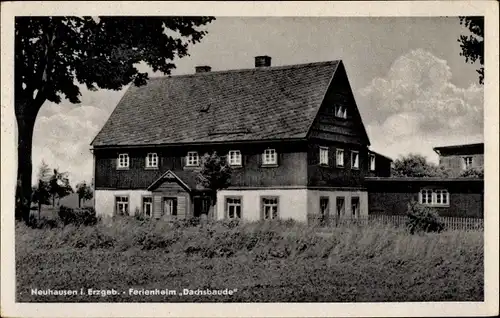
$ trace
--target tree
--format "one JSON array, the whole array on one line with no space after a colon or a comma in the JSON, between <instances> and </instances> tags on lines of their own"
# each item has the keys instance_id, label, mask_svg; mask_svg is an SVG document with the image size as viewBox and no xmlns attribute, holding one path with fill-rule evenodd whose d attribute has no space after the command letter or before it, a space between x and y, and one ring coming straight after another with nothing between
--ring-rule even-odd
<instances>
[{"instance_id":1,"label":"tree","mask_svg":"<svg viewBox=\"0 0 500 318\"><path fill-rule=\"evenodd\" d=\"M463 171L460 177L469 178L484 178L484 169L482 168L470 168L464 171Z\"/></svg>"},{"instance_id":2,"label":"tree","mask_svg":"<svg viewBox=\"0 0 500 318\"><path fill-rule=\"evenodd\" d=\"M66 172L60 172L55 168L51 177L49 181L49 192L51 196L52 200L52 206L55 207L55 199L58 198L58 202L62 198L74 192L69 182L68 173Z\"/></svg>"},{"instance_id":3,"label":"tree","mask_svg":"<svg viewBox=\"0 0 500 318\"><path fill-rule=\"evenodd\" d=\"M50 170L47 164L43 160L39 169L37 185L32 187L32 196L31 201L38 205L38 219L40 219L41 209L42 204L50 204L49 182L50 178Z\"/></svg>"},{"instance_id":4,"label":"tree","mask_svg":"<svg viewBox=\"0 0 500 318\"><path fill-rule=\"evenodd\" d=\"M465 26L473 34L467 35L460 35L458 41L462 50L460 55L465 57L467 63L474 64L478 59L481 66L477 71L479 75L479 83L483 85L484 79L484 17L459 17L460 21L460 24Z\"/></svg>"},{"instance_id":5,"label":"tree","mask_svg":"<svg viewBox=\"0 0 500 318\"><path fill-rule=\"evenodd\" d=\"M153 70L168 74L175 66L172 62L175 57L181 58L188 55L188 45L198 43L206 34L200 27L212 21L214 17L67 17L63 16L45 17L25 16L15 18L15 68L14 73L15 113L18 131L18 163L16 195L16 218L29 222L29 210L31 195L32 159L31 161L33 132L36 118L41 107L46 101L60 103L62 98L66 98L72 103L79 103L80 89L77 83L84 84L89 90L106 89L118 90L132 82L136 85L144 85L148 78L147 72L139 72L136 67L138 63L143 62Z\"/></svg>"},{"instance_id":6,"label":"tree","mask_svg":"<svg viewBox=\"0 0 500 318\"><path fill-rule=\"evenodd\" d=\"M216 201L216 195L218 190L225 189L230 185L232 170L227 161L225 157L219 155L215 152L205 154L202 159L202 166L197 176L198 184L205 188L210 190L211 205L214 206Z\"/></svg>"},{"instance_id":7,"label":"tree","mask_svg":"<svg viewBox=\"0 0 500 318\"><path fill-rule=\"evenodd\" d=\"M423 156L418 154L414 154L410 153L408 156L399 158L393 162L392 173L393 176L402 177L450 177L452 172L443 167L427 162L427 159Z\"/></svg>"},{"instance_id":8,"label":"tree","mask_svg":"<svg viewBox=\"0 0 500 318\"><path fill-rule=\"evenodd\" d=\"M90 200L93 198L93 191L91 187L92 186L87 185L85 181L83 181L76 185L76 191L78 195L79 200L78 203L79 207L81 207L81 202L85 203L85 201Z\"/></svg>"}]
</instances>

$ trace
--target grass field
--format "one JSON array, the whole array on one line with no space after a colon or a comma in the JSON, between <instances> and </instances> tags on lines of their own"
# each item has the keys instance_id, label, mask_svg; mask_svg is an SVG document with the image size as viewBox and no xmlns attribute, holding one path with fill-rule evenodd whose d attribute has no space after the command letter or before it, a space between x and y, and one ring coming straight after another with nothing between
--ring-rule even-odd
<instances>
[{"instance_id":1,"label":"grass field","mask_svg":"<svg viewBox=\"0 0 500 318\"><path fill-rule=\"evenodd\" d=\"M120 219L111 224L100 224L90 227L75 227L32 229L20 224L16 224L16 246L17 302L221 302L355 302L398 301L483 301L483 233L452 231L435 234L409 235L401 229L380 226L344 227L319 231L320 230L291 222L265 223L252 223L236 226L221 222L199 226L190 226L160 222L142 222L132 219ZM67 296L42 296L30 294L33 288L58 290L65 289L84 290L83 295ZM185 289L226 289L234 291L232 295L215 296L205 295L178 295ZM166 289L176 291L176 295L130 295L129 289ZM87 295L89 289L115 289L119 295Z\"/></svg>"}]
</instances>

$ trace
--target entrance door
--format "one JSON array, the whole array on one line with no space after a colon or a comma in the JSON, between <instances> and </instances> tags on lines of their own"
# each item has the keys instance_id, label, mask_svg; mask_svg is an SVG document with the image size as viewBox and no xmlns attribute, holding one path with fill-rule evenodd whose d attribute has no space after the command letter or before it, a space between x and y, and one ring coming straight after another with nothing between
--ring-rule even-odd
<instances>
[{"instance_id":1,"label":"entrance door","mask_svg":"<svg viewBox=\"0 0 500 318\"><path fill-rule=\"evenodd\" d=\"M163 199L163 215L170 216L176 216L177 214L177 198L173 198L165 197Z\"/></svg>"},{"instance_id":2,"label":"entrance door","mask_svg":"<svg viewBox=\"0 0 500 318\"><path fill-rule=\"evenodd\" d=\"M200 217L204 214L208 217L209 212L210 208L210 199L206 197L194 197L193 199L194 203L194 207L193 216L196 217Z\"/></svg>"}]
</instances>

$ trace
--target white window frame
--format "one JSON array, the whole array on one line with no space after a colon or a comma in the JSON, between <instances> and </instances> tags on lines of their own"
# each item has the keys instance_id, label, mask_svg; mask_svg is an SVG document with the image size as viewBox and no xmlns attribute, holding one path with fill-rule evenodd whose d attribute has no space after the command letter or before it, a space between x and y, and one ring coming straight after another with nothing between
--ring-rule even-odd
<instances>
[{"instance_id":1,"label":"white window frame","mask_svg":"<svg viewBox=\"0 0 500 318\"><path fill-rule=\"evenodd\" d=\"M355 150L351 151L351 169L359 169L359 151L353 151Z\"/></svg>"},{"instance_id":2,"label":"white window frame","mask_svg":"<svg viewBox=\"0 0 500 318\"><path fill-rule=\"evenodd\" d=\"M465 156L464 158L463 156L464 169L466 170L472 167L473 165L473 157L471 156ZM470 158L470 162L468 162L469 160Z\"/></svg>"},{"instance_id":3,"label":"white window frame","mask_svg":"<svg viewBox=\"0 0 500 318\"><path fill-rule=\"evenodd\" d=\"M120 153L119 155L118 153L117 164L117 169L128 169L130 165L130 159L128 153Z\"/></svg>"},{"instance_id":4,"label":"white window frame","mask_svg":"<svg viewBox=\"0 0 500 318\"><path fill-rule=\"evenodd\" d=\"M225 197L225 214L227 219L241 219L242 217L242 197L241 197L227 196L229 197ZM234 208L233 215L231 218L230 211L232 207ZM237 207L239 207L239 212L240 214L238 218L237 216ZM239 200L239 203L233 201ZM229 200L233 200L230 203Z\"/></svg>"},{"instance_id":5,"label":"white window frame","mask_svg":"<svg viewBox=\"0 0 500 318\"><path fill-rule=\"evenodd\" d=\"M419 193L419 203L423 205L437 207L441 206L444 207L448 207L450 203L450 195L448 189L440 189L422 188Z\"/></svg>"},{"instance_id":6,"label":"white window frame","mask_svg":"<svg viewBox=\"0 0 500 318\"><path fill-rule=\"evenodd\" d=\"M344 155L345 157L344 150L339 148L337 149L336 150L336 166L339 167L344 167Z\"/></svg>"},{"instance_id":7,"label":"white window frame","mask_svg":"<svg viewBox=\"0 0 500 318\"><path fill-rule=\"evenodd\" d=\"M335 213L336 217L341 217L345 216L346 206L346 197L342 196L337 196L335 200ZM340 201L343 203L341 207L343 209L339 210L339 201Z\"/></svg>"},{"instance_id":8,"label":"white window frame","mask_svg":"<svg viewBox=\"0 0 500 318\"><path fill-rule=\"evenodd\" d=\"M262 161L264 166L267 165L277 165L278 163L278 157L276 149L267 148L269 149L265 149L262 155Z\"/></svg>"},{"instance_id":9,"label":"white window frame","mask_svg":"<svg viewBox=\"0 0 500 318\"><path fill-rule=\"evenodd\" d=\"M280 218L279 213L279 198L275 196L267 196L265 197L261 197L261 211L262 219L265 220L269 220L278 219ZM266 212L269 212L267 216ZM274 207L274 212L273 210Z\"/></svg>"},{"instance_id":10,"label":"white window frame","mask_svg":"<svg viewBox=\"0 0 500 318\"><path fill-rule=\"evenodd\" d=\"M320 165L329 165L329 149L328 147L320 146L319 149L319 161Z\"/></svg>"},{"instance_id":11,"label":"white window frame","mask_svg":"<svg viewBox=\"0 0 500 318\"><path fill-rule=\"evenodd\" d=\"M145 163L146 168L158 168L159 162L159 158L157 153L148 153L145 158L146 164Z\"/></svg>"},{"instance_id":12,"label":"white window frame","mask_svg":"<svg viewBox=\"0 0 500 318\"><path fill-rule=\"evenodd\" d=\"M144 216L148 218L152 218L153 214L153 197L151 196L143 196L142 199L142 212ZM147 214L146 209L147 211L146 206L149 206L150 215ZM146 202L145 199L149 199L150 201L151 202Z\"/></svg>"},{"instance_id":13,"label":"white window frame","mask_svg":"<svg viewBox=\"0 0 500 318\"><path fill-rule=\"evenodd\" d=\"M242 158L241 151L239 150L230 150L228 153L228 162L230 166L242 166Z\"/></svg>"},{"instance_id":14,"label":"white window frame","mask_svg":"<svg viewBox=\"0 0 500 318\"><path fill-rule=\"evenodd\" d=\"M335 117L340 118L347 119L347 107L343 105L335 105Z\"/></svg>"},{"instance_id":15,"label":"white window frame","mask_svg":"<svg viewBox=\"0 0 500 318\"><path fill-rule=\"evenodd\" d=\"M127 195L116 195L115 198L115 215L130 215L130 203L129 196ZM122 210L121 208L122 206L125 211L126 209L126 213L120 213L118 212Z\"/></svg>"},{"instance_id":16,"label":"white window frame","mask_svg":"<svg viewBox=\"0 0 500 318\"><path fill-rule=\"evenodd\" d=\"M320 214L320 215L325 216L329 215L330 213L330 198L327 196L320 196L319 200ZM326 206L325 206L321 203L325 202L326 200Z\"/></svg>"},{"instance_id":17,"label":"white window frame","mask_svg":"<svg viewBox=\"0 0 500 318\"><path fill-rule=\"evenodd\" d=\"M186 157L186 166L191 167L199 166L200 160L198 152L194 151L188 151Z\"/></svg>"},{"instance_id":18,"label":"white window frame","mask_svg":"<svg viewBox=\"0 0 500 318\"><path fill-rule=\"evenodd\" d=\"M376 156L374 154L370 154L369 156L370 160L369 164L370 166L370 171L375 171L376 169Z\"/></svg>"},{"instance_id":19,"label":"white window frame","mask_svg":"<svg viewBox=\"0 0 500 318\"><path fill-rule=\"evenodd\" d=\"M351 216L355 218L356 218L360 217L361 203L360 197L356 196L352 196L354 197L351 197ZM355 199L357 200L357 205L354 205ZM354 209L355 208L357 209Z\"/></svg>"}]
</instances>

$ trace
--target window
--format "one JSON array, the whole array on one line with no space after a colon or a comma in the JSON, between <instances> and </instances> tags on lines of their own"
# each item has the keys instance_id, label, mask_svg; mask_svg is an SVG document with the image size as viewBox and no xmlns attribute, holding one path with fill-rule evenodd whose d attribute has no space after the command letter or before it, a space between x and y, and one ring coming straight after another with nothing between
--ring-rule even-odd
<instances>
[{"instance_id":1,"label":"window","mask_svg":"<svg viewBox=\"0 0 500 318\"><path fill-rule=\"evenodd\" d=\"M359 197L352 197L351 200L351 208L352 216L354 217L358 217L359 215L360 204L360 200Z\"/></svg>"},{"instance_id":2,"label":"window","mask_svg":"<svg viewBox=\"0 0 500 318\"><path fill-rule=\"evenodd\" d=\"M146 157L146 168L158 168L158 157L157 153L148 153Z\"/></svg>"},{"instance_id":3,"label":"window","mask_svg":"<svg viewBox=\"0 0 500 318\"><path fill-rule=\"evenodd\" d=\"M337 217L343 216L345 213L345 198L343 197L337 197L336 200L336 209Z\"/></svg>"},{"instance_id":4,"label":"window","mask_svg":"<svg viewBox=\"0 0 500 318\"><path fill-rule=\"evenodd\" d=\"M152 197L148 196L146 198L146 196L142 198L142 209L144 216L149 217L149 218L152 217L152 208L153 206Z\"/></svg>"},{"instance_id":5,"label":"window","mask_svg":"<svg viewBox=\"0 0 500 318\"><path fill-rule=\"evenodd\" d=\"M265 149L263 155L263 165L276 165L277 163L277 154L275 149Z\"/></svg>"},{"instance_id":6,"label":"window","mask_svg":"<svg viewBox=\"0 0 500 318\"><path fill-rule=\"evenodd\" d=\"M228 161L229 165L234 166L241 166L242 164L242 156L240 151L238 150L230 150L228 154Z\"/></svg>"},{"instance_id":7,"label":"window","mask_svg":"<svg viewBox=\"0 0 500 318\"><path fill-rule=\"evenodd\" d=\"M329 214L329 198L327 197L320 197L320 214L321 216L325 216Z\"/></svg>"},{"instance_id":8,"label":"window","mask_svg":"<svg viewBox=\"0 0 500 318\"><path fill-rule=\"evenodd\" d=\"M473 157L465 157L463 158L464 164L464 169L468 169L472 167L473 161Z\"/></svg>"},{"instance_id":9,"label":"window","mask_svg":"<svg viewBox=\"0 0 500 318\"><path fill-rule=\"evenodd\" d=\"M448 206L449 204L449 192L445 189L421 189L419 196L419 200L420 204L426 205L439 206Z\"/></svg>"},{"instance_id":10,"label":"window","mask_svg":"<svg viewBox=\"0 0 500 318\"><path fill-rule=\"evenodd\" d=\"M320 159L320 164L323 165L328 165L328 147L320 147L319 155Z\"/></svg>"},{"instance_id":11,"label":"window","mask_svg":"<svg viewBox=\"0 0 500 318\"><path fill-rule=\"evenodd\" d=\"M129 155L127 154L119 154L118 157L118 161L117 168L120 169L125 169L129 168Z\"/></svg>"},{"instance_id":12,"label":"window","mask_svg":"<svg viewBox=\"0 0 500 318\"><path fill-rule=\"evenodd\" d=\"M357 151L352 151L351 154L351 169L359 169L359 152Z\"/></svg>"},{"instance_id":13,"label":"window","mask_svg":"<svg viewBox=\"0 0 500 318\"><path fill-rule=\"evenodd\" d=\"M226 198L226 214L227 218L232 219L241 219L241 209L242 211L241 202L241 198L237 198L233 197L231 198Z\"/></svg>"},{"instance_id":14,"label":"window","mask_svg":"<svg viewBox=\"0 0 500 318\"><path fill-rule=\"evenodd\" d=\"M370 171L375 171L375 155L371 154L370 155Z\"/></svg>"},{"instance_id":15,"label":"window","mask_svg":"<svg viewBox=\"0 0 500 318\"><path fill-rule=\"evenodd\" d=\"M336 149L336 163L337 167L343 167L344 165L344 150L342 149Z\"/></svg>"},{"instance_id":16,"label":"window","mask_svg":"<svg viewBox=\"0 0 500 318\"><path fill-rule=\"evenodd\" d=\"M264 197L266 198L262 198L262 217L264 220L277 219L278 219L279 216L278 211L278 198L276 197Z\"/></svg>"},{"instance_id":17,"label":"window","mask_svg":"<svg viewBox=\"0 0 500 318\"><path fill-rule=\"evenodd\" d=\"M128 196L116 196L115 199L115 214L118 215L129 215L129 200Z\"/></svg>"},{"instance_id":18,"label":"window","mask_svg":"<svg viewBox=\"0 0 500 318\"><path fill-rule=\"evenodd\" d=\"M335 115L336 117L346 119L347 117L347 108L344 106L340 105L336 105L335 108Z\"/></svg>"},{"instance_id":19,"label":"window","mask_svg":"<svg viewBox=\"0 0 500 318\"><path fill-rule=\"evenodd\" d=\"M199 164L199 156L197 152L188 152L186 158L186 166L198 166Z\"/></svg>"},{"instance_id":20,"label":"window","mask_svg":"<svg viewBox=\"0 0 500 318\"><path fill-rule=\"evenodd\" d=\"M163 207L162 211L163 215L177 216L177 198L164 197L163 200Z\"/></svg>"}]
</instances>

